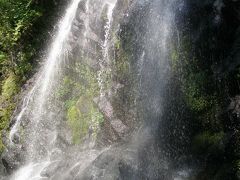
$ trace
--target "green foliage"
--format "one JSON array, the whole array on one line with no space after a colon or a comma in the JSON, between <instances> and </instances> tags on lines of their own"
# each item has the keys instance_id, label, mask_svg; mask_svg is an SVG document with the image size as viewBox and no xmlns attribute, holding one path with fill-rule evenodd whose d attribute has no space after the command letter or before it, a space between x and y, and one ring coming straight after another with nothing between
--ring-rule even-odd
<instances>
[{"instance_id":1,"label":"green foliage","mask_svg":"<svg viewBox=\"0 0 240 180\"><path fill-rule=\"evenodd\" d=\"M190 44L189 36L187 36L182 38L181 46L178 47L173 41L172 50L170 56L172 68L172 72L178 79L180 86L179 90L182 92L185 106L191 116L188 123L192 124L192 137L190 137L191 149L193 154L201 159L206 160L207 166L202 173L200 171L198 179L221 179L226 174L218 171L222 167L221 165L215 165L215 161L220 160L225 163L222 157L225 152L226 137L222 121L220 120L218 115L221 108L220 95L216 86L211 68L206 68L207 60L200 56L196 55ZM226 167L228 162L222 165Z\"/></svg>"},{"instance_id":2,"label":"green foliage","mask_svg":"<svg viewBox=\"0 0 240 180\"><path fill-rule=\"evenodd\" d=\"M221 153L223 153L224 149L223 143L224 139L224 132L214 133L207 132L203 132L203 133L196 135L193 139L193 146L192 146L195 153L202 154L206 155L207 154L218 155Z\"/></svg>"},{"instance_id":3,"label":"green foliage","mask_svg":"<svg viewBox=\"0 0 240 180\"><path fill-rule=\"evenodd\" d=\"M205 72L191 72L185 78L183 82L183 90L185 94L186 101L189 106L192 110L196 112L200 112L206 110L212 106L214 99L214 97L212 96L207 95L204 91L204 88L206 84L208 84L207 76Z\"/></svg>"},{"instance_id":4,"label":"green foliage","mask_svg":"<svg viewBox=\"0 0 240 180\"><path fill-rule=\"evenodd\" d=\"M31 63L29 61L33 55L32 52L28 52L30 53L19 53L17 57L19 62L18 61L18 65L15 71L15 72L18 76L22 77L22 80L25 80L26 79L28 74L30 73L28 72L31 72L33 68Z\"/></svg>"},{"instance_id":5,"label":"green foliage","mask_svg":"<svg viewBox=\"0 0 240 180\"><path fill-rule=\"evenodd\" d=\"M195 113L199 113L206 112L213 106L216 101L215 93L212 89L212 80L207 70L203 69L200 65L200 60L195 57L195 56L190 54L191 51L189 46L189 42L185 39L182 43L183 43L181 48L176 48L174 44L170 54L171 64L173 72L178 75L182 85L182 89L185 99L187 106Z\"/></svg>"},{"instance_id":6,"label":"green foliage","mask_svg":"<svg viewBox=\"0 0 240 180\"><path fill-rule=\"evenodd\" d=\"M47 2L43 2L28 0L0 0L0 58L0 68L4 75L10 73L8 72L13 72L19 76L25 78L32 69L32 59L36 54L36 49L39 48L41 41L40 36L42 36L45 27L46 28L48 20L45 20L47 16L49 20L49 14L54 13L50 11L53 10L52 1ZM47 14L45 10L49 10ZM41 26L37 24L41 22Z\"/></svg>"},{"instance_id":7,"label":"green foliage","mask_svg":"<svg viewBox=\"0 0 240 180\"><path fill-rule=\"evenodd\" d=\"M33 24L36 20L38 18L41 16L41 12L40 12L32 6L31 5L31 1L27 0L10 0L6 1L2 0L0 2L0 14L1 16L0 21L3 26L1 26L0 30L0 34L1 46L6 50L11 50L26 33L29 33L29 30Z\"/></svg>"}]
</instances>

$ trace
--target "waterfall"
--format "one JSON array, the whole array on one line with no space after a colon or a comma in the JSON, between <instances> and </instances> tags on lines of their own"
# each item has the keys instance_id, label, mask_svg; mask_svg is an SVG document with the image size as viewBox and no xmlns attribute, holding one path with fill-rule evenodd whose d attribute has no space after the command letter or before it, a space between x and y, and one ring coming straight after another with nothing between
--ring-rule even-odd
<instances>
[{"instance_id":1,"label":"waterfall","mask_svg":"<svg viewBox=\"0 0 240 180\"><path fill-rule=\"evenodd\" d=\"M175 0L130 1L116 0L72 0L65 13L59 23L57 32L48 48L48 52L42 66L37 74L32 87L26 94L17 110L18 114L13 119L13 123L9 135L9 154L12 148L13 155L17 154L20 158L10 178L12 180L25 180L56 179L60 180L75 179L92 179L96 180L117 179L158 179L170 176L174 179L181 179L189 174L183 169L177 173L169 167L170 161L163 150L164 145L159 134L162 133L164 127L160 127L164 111L164 100L170 73L169 60L171 37L173 29Z\"/></svg>"}]
</instances>

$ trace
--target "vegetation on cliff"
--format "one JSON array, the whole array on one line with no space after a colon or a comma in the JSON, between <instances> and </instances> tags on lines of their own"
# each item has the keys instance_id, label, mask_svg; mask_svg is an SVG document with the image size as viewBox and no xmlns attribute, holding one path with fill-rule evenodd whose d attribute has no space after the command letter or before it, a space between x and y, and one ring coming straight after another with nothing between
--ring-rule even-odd
<instances>
[{"instance_id":1,"label":"vegetation on cliff","mask_svg":"<svg viewBox=\"0 0 240 180\"><path fill-rule=\"evenodd\" d=\"M183 95L187 110L191 116L188 123L192 124L192 129L190 141L191 147L190 151L198 160L204 164L195 179L215 179L220 180L235 179L239 179L239 132L239 119L238 115L239 111L237 107L239 102L239 60L239 45L239 16L238 14L240 6L239 2L227 1L222 2L209 0L204 3L201 1L186 1L186 8L189 10L178 12L182 15L177 18L180 41L175 41L171 56L174 72L178 75L180 83L179 88Z\"/></svg>"},{"instance_id":2,"label":"vegetation on cliff","mask_svg":"<svg viewBox=\"0 0 240 180\"><path fill-rule=\"evenodd\" d=\"M31 0L0 0L0 25L1 23L0 32L0 95L0 132L2 135L2 130L7 128L9 125L10 118L16 106L17 97L16 96L20 91L23 84L31 75L37 63L35 58L40 55L40 49L45 42L44 39L49 36L48 31L53 27L54 17L56 14L56 8L63 4L63 1ZM1 138L0 137L0 151L4 150Z\"/></svg>"}]
</instances>

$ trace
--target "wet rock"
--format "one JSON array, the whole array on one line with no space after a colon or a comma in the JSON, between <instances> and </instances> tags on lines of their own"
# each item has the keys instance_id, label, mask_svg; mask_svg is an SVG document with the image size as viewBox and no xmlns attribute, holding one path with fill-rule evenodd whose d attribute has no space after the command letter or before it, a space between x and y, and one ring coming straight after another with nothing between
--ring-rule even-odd
<instances>
[{"instance_id":1,"label":"wet rock","mask_svg":"<svg viewBox=\"0 0 240 180\"><path fill-rule=\"evenodd\" d=\"M67 136L64 136L60 134L58 134L55 140L55 146L61 149L67 148L70 144L71 146L72 141L71 143L71 138L69 137L71 137L68 133Z\"/></svg>"},{"instance_id":2,"label":"wet rock","mask_svg":"<svg viewBox=\"0 0 240 180\"><path fill-rule=\"evenodd\" d=\"M230 106L229 104L228 110L235 114L237 114L238 118L239 117L240 111L240 96L238 96L234 97L231 101Z\"/></svg>"},{"instance_id":3,"label":"wet rock","mask_svg":"<svg viewBox=\"0 0 240 180\"><path fill-rule=\"evenodd\" d=\"M118 134L121 138L122 137L128 132L129 128L125 125L124 125L122 121L118 119L114 119L116 120L113 120L110 122L113 128Z\"/></svg>"},{"instance_id":4,"label":"wet rock","mask_svg":"<svg viewBox=\"0 0 240 180\"><path fill-rule=\"evenodd\" d=\"M82 2L81 0L78 6L78 10L81 11L86 12L87 8L86 10L86 6L87 0L83 0Z\"/></svg>"},{"instance_id":5,"label":"wet rock","mask_svg":"<svg viewBox=\"0 0 240 180\"><path fill-rule=\"evenodd\" d=\"M110 125L111 129L107 128L105 130L109 131L114 130L112 131L114 132L109 134L113 134L112 139L116 139L115 140L120 138L124 138L127 133L129 130L129 129L121 120L116 118L114 115L114 113L112 105L110 101L105 97L103 97L95 99L95 101L98 105L100 110L103 114L107 122L104 122L109 125ZM116 134L117 136L117 137L115 136Z\"/></svg>"},{"instance_id":6,"label":"wet rock","mask_svg":"<svg viewBox=\"0 0 240 180\"><path fill-rule=\"evenodd\" d=\"M117 28L119 22L121 22L123 18L127 13L130 6L134 1L137 1L135 0L117 0L116 7L115 5L115 10L113 16L114 21L113 22L113 27L116 28Z\"/></svg>"},{"instance_id":7,"label":"wet rock","mask_svg":"<svg viewBox=\"0 0 240 180\"><path fill-rule=\"evenodd\" d=\"M5 131L3 131L3 142L5 145L5 149L1 155L1 161L4 166L7 173L9 174L21 166L24 158L24 153L25 151L24 146L20 141L20 137L18 134L18 133L14 135L13 142L10 142L9 135L9 133Z\"/></svg>"},{"instance_id":8,"label":"wet rock","mask_svg":"<svg viewBox=\"0 0 240 180\"><path fill-rule=\"evenodd\" d=\"M23 156L22 158L21 154L21 150L18 148L9 148L8 150L4 151L1 157L2 163L4 166L8 174L9 173L10 173L14 170L18 168L21 164Z\"/></svg>"},{"instance_id":9,"label":"wet rock","mask_svg":"<svg viewBox=\"0 0 240 180\"><path fill-rule=\"evenodd\" d=\"M113 118L113 108L109 100L105 97L102 97L98 99L98 105L100 110L102 111L106 118L111 119Z\"/></svg>"},{"instance_id":10,"label":"wet rock","mask_svg":"<svg viewBox=\"0 0 240 180\"><path fill-rule=\"evenodd\" d=\"M59 168L60 167L59 162L54 162L52 163L43 170L40 175L45 178L49 178L53 176Z\"/></svg>"},{"instance_id":11,"label":"wet rock","mask_svg":"<svg viewBox=\"0 0 240 180\"><path fill-rule=\"evenodd\" d=\"M4 144L6 144L6 148L3 153L2 152L1 158L5 167L6 168L8 173L17 168L21 165L20 161L21 162L23 158L23 155L20 154L23 153L23 146L21 145L19 136L16 134L14 134L13 141L10 143L9 139L5 137L4 140Z\"/></svg>"},{"instance_id":12,"label":"wet rock","mask_svg":"<svg viewBox=\"0 0 240 180\"><path fill-rule=\"evenodd\" d=\"M2 162L0 162L0 180L2 180L4 177L5 175L6 177L7 171L6 173L6 168L4 166ZM1 178L2 175L2 179Z\"/></svg>"},{"instance_id":13,"label":"wet rock","mask_svg":"<svg viewBox=\"0 0 240 180\"><path fill-rule=\"evenodd\" d=\"M20 135L17 133L16 132L13 136L13 139L12 140L14 144L19 144L20 142Z\"/></svg>"},{"instance_id":14,"label":"wet rock","mask_svg":"<svg viewBox=\"0 0 240 180\"><path fill-rule=\"evenodd\" d=\"M137 176L138 165L137 164L136 157L137 155L135 151L130 151L124 147L114 147L104 152L86 169L84 173L80 174L77 178L87 180L93 179L97 180L104 180L125 179L130 179L134 180L135 179L140 179Z\"/></svg>"}]
</instances>

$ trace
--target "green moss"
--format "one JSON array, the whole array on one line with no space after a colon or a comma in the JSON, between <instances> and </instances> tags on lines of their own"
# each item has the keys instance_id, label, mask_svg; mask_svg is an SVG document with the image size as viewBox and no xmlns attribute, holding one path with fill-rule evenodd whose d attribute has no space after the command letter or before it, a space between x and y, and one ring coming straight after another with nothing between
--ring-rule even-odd
<instances>
[{"instance_id":1,"label":"green moss","mask_svg":"<svg viewBox=\"0 0 240 180\"><path fill-rule=\"evenodd\" d=\"M20 88L18 82L19 81L17 77L14 75L10 75L4 82L2 88L2 96L3 100L7 101L11 100L11 98L19 92Z\"/></svg>"},{"instance_id":2,"label":"green moss","mask_svg":"<svg viewBox=\"0 0 240 180\"><path fill-rule=\"evenodd\" d=\"M124 50L122 46L122 43L116 36L115 41L115 47L116 55L114 65L114 69L116 76L117 74L118 81L125 81L129 79L130 80L129 78L133 76L130 75L131 72L130 69L130 59L128 53Z\"/></svg>"},{"instance_id":3,"label":"green moss","mask_svg":"<svg viewBox=\"0 0 240 180\"><path fill-rule=\"evenodd\" d=\"M215 103L215 99L214 95L210 95L207 89L206 85L209 84L210 81L206 72L202 71L194 71L194 67L192 67L193 69L184 73L186 73L186 75L184 75L183 84L183 90L187 104L190 108L192 110L196 112L201 112L208 109L208 108L212 107L213 103L214 101Z\"/></svg>"},{"instance_id":4,"label":"green moss","mask_svg":"<svg viewBox=\"0 0 240 180\"><path fill-rule=\"evenodd\" d=\"M200 154L208 154L217 155L221 154L224 150L223 143L225 135L224 132L215 133L205 132L204 132L197 135L193 138L193 145L192 147L195 153Z\"/></svg>"},{"instance_id":5,"label":"green moss","mask_svg":"<svg viewBox=\"0 0 240 180\"><path fill-rule=\"evenodd\" d=\"M16 103L9 103L11 104L7 104L7 106L1 109L0 112L0 121L1 119L0 124L0 130L2 130L6 128L8 126L10 118L14 110L16 105L14 104Z\"/></svg>"},{"instance_id":6,"label":"green moss","mask_svg":"<svg viewBox=\"0 0 240 180\"><path fill-rule=\"evenodd\" d=\"M18 79L15 75L9 75L9 77L3 82L2 91L1 91L2 93L0 97L0 101L2 105L1 109L0 110L1 125L0 130L4 129L7 125L11 115L15 107L14 97L15 97L20 90L20 85Z\"/></svg>"},{"instance_id":7,"label":"green moss","mask_svg":"<svg viewBox=\"0 0 240 180\"><path fill-rule=\"evenodd\" d=\"M71 106L68 110L67 115L69 122L70 123L71 123L77 120L79 115L78 110L76 106Z\"/></svg>"},{"instance_id":8,"label":"green moss","mask_svg":"<svg viewBox=\"0 0 240 180\"><path fill-rule=\"evenodd\" d=\"M7 128L9 124L10 118L16 106L14 98L20 90L20 83L18 79L15 75L11 74L3 81L3 82L0 99L1 104L0 113L0 133L2 133L2 129L3 130ZM4 147L2 143L1 136L0 138L0 152L2 151Z\"/></svg>"},{"instance_id":9,"label":"green moss","mask_svg":"<svg viewBox=\"0 0 240 180\"><path fill-rule=\"evenodd\" d=\"M176 48L174 48L173 50L172 48L171 55L171 66L173 71L176 72L179 66L178 64L179 62L179 54Z\"/></svg>"},{"instance_id":10,"label":"green moss","mask_svg":"<svg viewBox=\"0 0 240 180\"><path fill-rule=\"evenodd\" d=\"M202 96L200 95L201 96L196 96L195 94L196 92L194 90L188 89L188 92L186 94L186 101L188 105L190 108L191 109L196 112L200 112L204 110L206 110L206 109L211 107L213 103L213 99L212 101L211 97Z\"/></svg>"},{"instance_id":11,"label":"green moss","mask_svg":"<svg viewBox=\"0 0 240 180\"><path fill-rule=\"evenodd\" d=\"M219 101L219 96L215 85L213 82L212 72L204 67L200 57L197 57L192 51L191 42L188 37L184 37L182 41L180 46L172 42L172 48L170 56L172 68L172 72L178 80L180 84L180 89L183 95L186 107L192 115L194 113L193 122L198 126L197 128L203 131L211 131L213 132L217 130L220 131L222 127L221 128L221 123L217 119L216 114L218 109Z\"/></svg>"},{"instance_id":12,"label":"green moss","mask_svg":"<svg viewBox=\"0 0 240 180\"><path fill-rule=\"evenodd\" d=\"M77 63L75 64L76 72L80 78L76 80L75 85L80 90L82 94L86 94L94 96L98 96L99 90L97 78L97 72L89 67L88 65L81 63Z\"/></svg>"},{"instance_id":13,"label":"green moss","mask_svg":"<svg viewBox=\"0 0 240 180\"><path fill-rule=\"evenodd\" d=\"M69 67L67 75L63 77L63 79L57 94L57 97L64 101L65 106L66 110L66 115L67 123L71 129L72 133L72 140L73 144L80 144L89 133L95 138L97 134L99 129L100 124L104 121L104 119L101 113L98 109L93 100L94 98L99 96L99 90L97 78L97 72L92 69L87 65L80 59L81 62L77 61Z\"/></svg>"},{"instance_id":14,"label":"green moss","mask_svg":"<svg viewBox=\"0 0 240 180\"><path fill-rule=\"evenodd\" d=\"M100 112L95 106L91 98L92 97L83 96L78 99L78 101L71 101L67 109L67 121L72 131L72 135L73 139L72 140L74 144L78 144L82 142L83 138L88 135L90 128L92 132L91 136L92 135L96 137L99 127L100 124L104 121L103 116Z\"/></svg>"},{"instance_id":15,"label":"green moss","mask_svg":"<svg viewBox=\"0 0 240 180\"><path fill-rule=\"evenodd\" d=\"M74 144L76 144L80 143L83 137L87 134L88 128L88 121L84 118L82 116L82 114L81 114L76 106L71 106L68 110L67 112L68 124L72 130L72 140Z\"/></svg>"},{"instance_id":16,"label":"green moss","mask_svg":"<svg viewBox=\"0 0 240 180\"><path fill-rule=\"evenodd\" d=\"M116 37L114 39L115 50L120 50L121 45L121 41Z\"/></svg>"},{"instance_id":17,"label":"green moss","mask_svg":"<svg viewBox=\"0 0 240 180\"><path fill-rule=\"evenodd\" d=\"M66 75L63 79L62 84L61 84L59 89L58 90L56 94L57 97L63 100L67 98L71 92L71 89L74 85L74 81L73 81L67 76Z\"/></svg>"}]
</instances>

